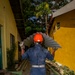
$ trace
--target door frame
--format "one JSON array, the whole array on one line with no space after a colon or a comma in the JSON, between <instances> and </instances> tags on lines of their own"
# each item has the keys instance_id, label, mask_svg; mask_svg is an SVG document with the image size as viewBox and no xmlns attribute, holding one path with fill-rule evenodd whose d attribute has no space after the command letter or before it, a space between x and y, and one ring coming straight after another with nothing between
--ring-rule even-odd
<instances>
[{"instance_id":1,"label":"door frame","mask_svg":"<svg viewBox=\"0 0 75 75\"><path fill-rule=\"evenodd\" d=\"M3 67L2 60L2 37L1 39L2 35L1 32L2 34L1 30L2 32L2 27L0 23L0 69L4 68Z\"/></svg>"}]
</instances>

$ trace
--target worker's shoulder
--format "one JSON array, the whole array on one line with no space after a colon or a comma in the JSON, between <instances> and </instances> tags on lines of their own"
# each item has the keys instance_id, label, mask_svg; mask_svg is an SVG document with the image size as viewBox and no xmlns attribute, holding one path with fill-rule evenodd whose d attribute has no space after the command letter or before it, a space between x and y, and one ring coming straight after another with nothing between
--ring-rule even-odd
<instances>
[{"instance_id":1,"label":"worker's shoulder","mask_svg":"<svg viewBox=\"0 0 75 75\"><path fill-rule=\"evenodd\" d=\"M46 48L42 47L43 51L47 53L48 51Z\"/></svg>"},{"instance_id":2,"label":"worker's shoulder","mask_svg":"<svg viewBox=\"0 0 75 75\"><path fill-rule=\"evenodd\" d=\"M29 51L33 50L34 47L31 47L27 50Z\"/></svg>"},{"instance_id":3,"label":"worker's shoulder","mask_svg":"<svg viewBox=\"0 0 75 75\"><path fill-rule=\"evenodd\" d=\"M47 50L46 48L42 47L42 49Z\"/></svg>"}]
</instances>

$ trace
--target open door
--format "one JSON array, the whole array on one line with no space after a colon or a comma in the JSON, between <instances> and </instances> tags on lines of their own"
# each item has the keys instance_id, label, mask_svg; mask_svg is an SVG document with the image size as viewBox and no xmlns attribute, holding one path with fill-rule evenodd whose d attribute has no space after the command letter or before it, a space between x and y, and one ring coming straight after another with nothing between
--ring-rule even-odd
<instances>
[{"instance_id":1,"label":"open door","mask_svg":"<svg viewBox=\"0 0 75 75\"><path fill-rule=\"evenodd\" d=\"M1 70L3 65L2 64L2 47L1 40L2 42L1 37L1 25L0 27L0 70Z\"/></svg>"}]
</instances>

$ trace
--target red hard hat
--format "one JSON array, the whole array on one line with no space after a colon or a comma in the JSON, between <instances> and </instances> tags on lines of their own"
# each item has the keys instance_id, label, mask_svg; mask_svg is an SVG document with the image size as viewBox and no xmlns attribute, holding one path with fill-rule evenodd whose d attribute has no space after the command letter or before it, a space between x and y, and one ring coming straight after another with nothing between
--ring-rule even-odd
<instances>
[{"instance_id":1,"label":"red hard hat","mask_svg":"<svg viewBox=\"0 0 75 75\"><path fill-rule=\"evenodd\" d=\"M35 41L33 42L43 42L43 37L41 33L36 33L34 36L33 40Z\"/></svg>"}]
</instances>

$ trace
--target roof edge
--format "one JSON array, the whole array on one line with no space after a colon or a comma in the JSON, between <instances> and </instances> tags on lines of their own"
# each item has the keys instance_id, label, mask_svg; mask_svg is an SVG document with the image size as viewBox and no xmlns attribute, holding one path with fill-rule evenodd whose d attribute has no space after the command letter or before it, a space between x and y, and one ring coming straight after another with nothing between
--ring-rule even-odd
<instances>
[{"instance_id":1,"label":"roof edge","mask_svg":"<svg viewBox=\"0 0 75 75\"><path fill-rule=\"evenodd\" d=\"M72 1L63 7L59 9L55 12L53 13L53 17L56 17L68 12L74 10L75 8L75 0Z\"/></svg>"}]
</instances>

